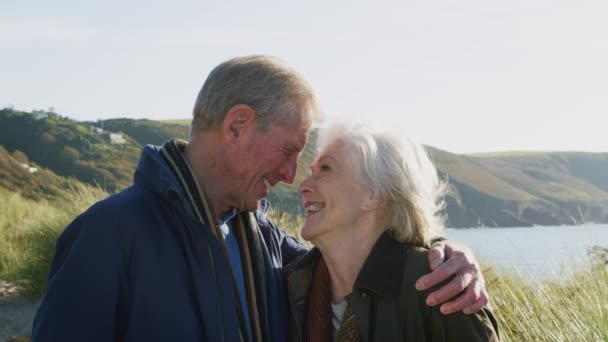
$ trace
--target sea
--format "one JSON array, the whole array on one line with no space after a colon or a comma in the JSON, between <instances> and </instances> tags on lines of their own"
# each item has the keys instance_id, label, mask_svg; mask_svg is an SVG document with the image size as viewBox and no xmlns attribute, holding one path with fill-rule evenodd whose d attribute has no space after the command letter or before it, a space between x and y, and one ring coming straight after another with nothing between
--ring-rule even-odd
<instances>
[{"instance_id":1,"label":"sea","mask_svg":"<svg viewBox=\"0 0 608 342\"><path fill-rule=\"evenodd\" d=\"M574 274L588 270L592 261L589 251L594 245L608 248L608 224L589 224L573 226L549 226L490 228L446 229L446 235L449 239L463 243L472 249L478 259L485 265L503 273L517 274L528 280L559 280L570 277Z\"/></svg>"}]
</instances>

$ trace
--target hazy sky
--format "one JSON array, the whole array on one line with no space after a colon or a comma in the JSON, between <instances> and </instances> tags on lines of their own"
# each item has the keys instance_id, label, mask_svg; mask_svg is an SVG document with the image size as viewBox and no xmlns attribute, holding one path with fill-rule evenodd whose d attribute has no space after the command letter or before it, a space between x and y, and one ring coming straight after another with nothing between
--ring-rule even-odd
<instances>
[{"instance_id":1,"label":"hazy sky","mask_svg":"<svg viewBox=\"0 0 608 342\"><path fill-rule=\"evenodd\" d=\"M11 105L23 110L55 108L58 113L80 120L116 117L151 118L189 118L197 94L209 71L221 61L242 54L273 54L286 60L306 77L317 90L328 116L347 115L379 121L403 130L421 142L457 153L502 150L575 150L608 152L608 93L608 1L465 0L375 1L309 1L293 2L225 1L219 3L199 1L96 1L43 1L1 0L0 5L0 107Z\"/></svg>"}]
</instances>

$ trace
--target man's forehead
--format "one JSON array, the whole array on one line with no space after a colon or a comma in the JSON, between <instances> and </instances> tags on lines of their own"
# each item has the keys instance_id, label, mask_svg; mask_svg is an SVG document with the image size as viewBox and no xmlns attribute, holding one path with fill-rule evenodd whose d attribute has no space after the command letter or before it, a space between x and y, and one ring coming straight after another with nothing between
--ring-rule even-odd
<instances>
[{"instance_id":1,"label":"man's forehead","mask_svg":"<svg viewBox=\"0 0 608 342\"><path fill-rule=\"evenodd\" d=\"M277 137L282 136L284 142L288 144L294 145L302 149L306 143L311 129L311 125L307 123L297 123L295 124L281 125L277 127L276 135Z\"/></svg>"},{"instance_id":2,"label":"man's forehead","mask_svg":"<svg viewBox=\"0 0 608 342\"><path fill-rule=\"evenodd\" d=\"M283 133L286 133L295 140L304 140L308 139L308 135L310 132L311 124L307 122L299 122L291 122L277 125Z\"/></svg>"},{"instance_id":3,"label":"man's forehead","mask_svg":"<svg viewBox=\"0 0 608 342\"><path fill-rule=\"evenodd\" d=\"M284 123L285 126L291 127L295 131L305 131L307 135L313 123L313 119L310 114L311 113L305 112L299 112L291 115L289 120Z\"/></svg>"}]
</instances>

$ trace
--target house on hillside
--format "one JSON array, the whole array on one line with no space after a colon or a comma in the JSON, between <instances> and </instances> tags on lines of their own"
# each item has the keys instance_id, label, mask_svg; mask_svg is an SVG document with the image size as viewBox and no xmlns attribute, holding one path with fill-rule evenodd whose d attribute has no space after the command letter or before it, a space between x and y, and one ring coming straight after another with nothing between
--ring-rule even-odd
<instances>
[{"instance_id":1,"label":"house on hillside","mask_svg":"<svg viewBox=\"0 0 608 342\"><path fill-rule=\"evenodd\" d=\"M90 130L94 132L99 134L103 133L103 128L92 126L90 126Z\"/></svg>"},{"instance_id":2,"label":"house on hillside","mask_svg":"<svg viewBox=\"0 0 608 342\"><path fill-rule=\"evenodd\" d=\"M45 112L40 110L35 110L31 112L31 114L35 119L39 120L44 119L48 119L49 114Z\"/></svg>"},{"instance_id":3,"label":"house on hillside","mask_svg":"<svg viewBox=\"0 0 608 342\"><path fill-rule=\"evenodd\" d=\"M33 174L34 173L38 172L38 169L34 167L30 167L29 165L24 163L25 164L21 164L22 167L26 169L31 173Z\"/></svg>"},{"instance_id":4,"label":"house on hillside","mask_svg":"<svg viewBox=\"0 0 608 342\"><path fill-rule=\"evenodd\" d=\"M125 144L126 142L126 141L122 135L123 134L114 133L110 133L110 140L112 144Z\"/></svg>"}]
</instances>

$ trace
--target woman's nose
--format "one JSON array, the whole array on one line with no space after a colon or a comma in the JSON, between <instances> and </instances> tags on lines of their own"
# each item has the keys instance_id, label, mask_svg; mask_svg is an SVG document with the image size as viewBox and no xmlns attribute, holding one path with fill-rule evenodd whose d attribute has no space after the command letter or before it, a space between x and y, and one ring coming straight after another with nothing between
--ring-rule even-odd
<instances>
[{"instance_id":1,"label":"woman's nose","mask_svg":"<svg viewBox=\"0 0 608 342\"><path fill-rule=\"evenodd\" d=\"M303 182L299 185L298 189L301 194L310 193L311 191L314 180L314 178L312 174L302 181Z\"/></svg>"}]
</instances>

